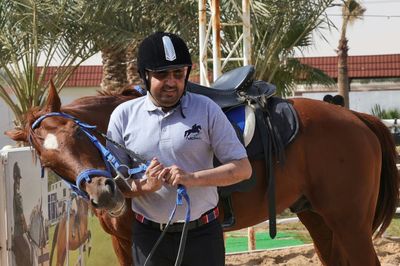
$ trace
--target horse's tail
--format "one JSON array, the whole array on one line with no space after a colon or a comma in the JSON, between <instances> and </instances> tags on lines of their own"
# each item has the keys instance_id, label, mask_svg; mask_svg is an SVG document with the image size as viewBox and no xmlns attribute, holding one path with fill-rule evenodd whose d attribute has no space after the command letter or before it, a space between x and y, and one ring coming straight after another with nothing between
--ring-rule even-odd
<instances>
[{"instance_id":1,"label":"horse's tail","mask_svg":"<svg viewBox=\"0 0 400 266\"><path fill-rule=\"evenodd\" d=\"M50 266L52 265L52 261L54 253L55 246L57 242L58 236L59 223L57 223L54 231L52 243L50 255L50 260L49 264Z\"/></svg>"},{"instance_id":2,"label":"horse's tail","mask_svg":"<svg viewBox=\"0 0 400 266\"><path fill-rule=\"evenodd\" d=\"M388 128L381 122L379 118L367 114L355 112L352 112L369 127L375 134L379 140L382 154L382 163L379 194L373 225L373 232L377 231L376 236L381 236L389 225L395 213L398 202L399 194L399 173L396 164L396 159L397 155L394 140Z\"/></svg>"}]
</instances>

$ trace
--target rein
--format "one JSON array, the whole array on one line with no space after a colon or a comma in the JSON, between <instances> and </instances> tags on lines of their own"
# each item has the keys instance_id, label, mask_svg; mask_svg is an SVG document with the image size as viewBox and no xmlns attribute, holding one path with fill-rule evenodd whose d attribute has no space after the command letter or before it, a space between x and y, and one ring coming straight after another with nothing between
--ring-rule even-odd
<instances>
[{"instance_id":1,"label":"rein","mask_svg":"<svg viewBox=\"0 0 400 266\"><path fill-rule=\"evenodd\" d=\"M131 175L146 171L149 163L137 154L111 139L104 134L96 130L96 126L85 123L70 115L62 112L52 112L41 116L33 123L31 127L33 130L39 127L40 124L45 118L57 116L73 120L81 129L100 152L107 169L108 170L96 169L86 169L78 174L75 184L67 179L62 178L76 194L77 194L88 200L89 198L88 194L82 188L82 183L85 182L90 183L94 175L95 176L104 176L108 178L112 178L111 168L113 168L118 175L113 180L122 179L127 185L126 176L122 173L128 173L128 179ZM168 221L164 229L159 238L153 247L146 260L145 266L154 254L156 249L167 231L175 214L178 205L183 205L183 198L187 202L187 206L185 221L181 237L177 258L175 264L177 266L181 264L183 257L186 240L187 237L188 225L190 221L190 199L185 187L182 185L178 185L176 203L174 208L171 213ZM134 162L140 164L134 168L130 168L126 165L120 163L118 159L112 154L110 150L100 143L96 136L91 133L92 130L99 134L114 145L122 149L128 153ZM30 135L29 140L32 144L32 136Z\"/></svg>"}]
</instances>

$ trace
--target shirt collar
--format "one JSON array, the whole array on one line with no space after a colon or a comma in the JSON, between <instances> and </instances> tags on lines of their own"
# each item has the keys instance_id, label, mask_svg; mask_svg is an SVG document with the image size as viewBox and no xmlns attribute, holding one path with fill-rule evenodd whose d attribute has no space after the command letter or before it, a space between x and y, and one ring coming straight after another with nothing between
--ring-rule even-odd
<instances>
[{"instance_id":1,"label":"shirt collar","mask_svg":"<svg viewBox=\"0 0 400 266\"><path fill-rule=\"evenodd\" d=\"M150 98L150 94L148 93L145 97L145 106L146 110L150 112L154 112L156 110L161 110L161 108L157 106L152 102ZM180 102L180 107L178 104L177 108L182 108L182 111L185 115L185 110L188 106L188 92L187 92L181 97ZM175 109L176 111L176 108Z\"/></svg>"}]
</instances>

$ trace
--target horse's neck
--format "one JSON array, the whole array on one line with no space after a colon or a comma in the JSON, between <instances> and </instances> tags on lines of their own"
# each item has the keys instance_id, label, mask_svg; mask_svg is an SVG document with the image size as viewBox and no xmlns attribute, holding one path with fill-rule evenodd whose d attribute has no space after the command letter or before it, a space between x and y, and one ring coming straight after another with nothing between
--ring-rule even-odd
<instances>
[{"instance_id":1,"label":"horse's neck","mask_svg":"<svg viewBox=\"0 0 400 266\"><path fill-rule=\"evenodd\" d=\"M92 101L80 101L78 100L68 105L62 107L61 111L69 114L77 118L82 121L92 125L96 125L98 130L104 132L106 131L110 116L113 110L120 104L130 99L129 98L113 97L108 97L109 101L104 101L104 99L101 101L97 101L95 96ZM103 96L96 96L98 97L105 97Z\"/></svg>"}]
</instances>

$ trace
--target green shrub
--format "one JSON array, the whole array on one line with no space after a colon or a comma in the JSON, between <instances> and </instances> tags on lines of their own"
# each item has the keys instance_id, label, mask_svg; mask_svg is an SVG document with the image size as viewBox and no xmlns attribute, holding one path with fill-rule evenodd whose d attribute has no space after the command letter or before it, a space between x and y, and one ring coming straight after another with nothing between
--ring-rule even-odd
<instances>
[{"instance_id":1,"label":"green shrub","mask_svg":"<svg viewBox=\"0 0 400 266\"><path fill-rule=\"evenodd\" d=\"M371 111L373 115L378 117L381 119L391 119L400 118L400 109L396 108L390 108L386 110L381 108L382 107L378 104L375 104L371 110Z\"/></svg>"}]
</instances>

